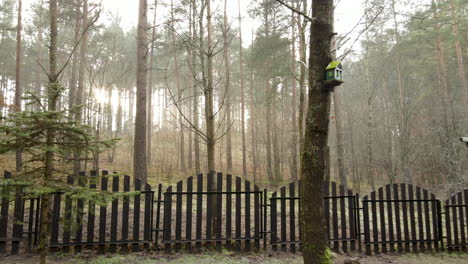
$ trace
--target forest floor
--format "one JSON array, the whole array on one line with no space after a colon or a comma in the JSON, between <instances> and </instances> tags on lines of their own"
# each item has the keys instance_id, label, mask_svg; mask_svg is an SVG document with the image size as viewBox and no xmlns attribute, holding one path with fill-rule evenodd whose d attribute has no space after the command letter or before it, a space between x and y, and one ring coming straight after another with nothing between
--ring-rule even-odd
<instances>
[{"instance_id":1,"label":"forest floor","mask_svg":"<svg viewBox=\"0 0 468 264\"><path fill-rule=\"evenodd\" d=\"M84 253L77 255L51 255L48 263L57 264L61 263L74 264L159 264L163 264L167 263L172 264L236 264L267 264L265 263L278 264L284 263L291 264L297 264L302 263L302 256L298 254L281 253L267 254L263 253L253 254L244 254L234 253L226 251L221 253L209 253L193 254L181 253L168 255L166 254L150 254L146 253L122 255L92 255ZM468 254L452 253L443 253L409 254L392 254L369 256L355 254L351 255L334 254L334 264L342 264L352 260L356 260L363 264L374 264L381 263L388 264L392 263L397 264L464 264L468 263ZM32 264L38 263L38 256L29 254L1 257L0 264Z\"/></svg>"}]
</instances>

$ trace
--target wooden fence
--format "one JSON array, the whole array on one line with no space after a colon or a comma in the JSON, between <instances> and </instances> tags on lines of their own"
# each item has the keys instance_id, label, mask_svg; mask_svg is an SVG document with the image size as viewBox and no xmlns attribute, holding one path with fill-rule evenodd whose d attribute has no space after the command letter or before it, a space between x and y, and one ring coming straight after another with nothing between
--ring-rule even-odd
<instances>
[{"instance_id":1,"label":"wooden fence","mask_svg":"<svg viewBox=\"0 0 468 264\"><path fill-rule=\"evenodd\" d=\"M80 173L76 185L116 194L109 203L97 203L96 199L59 192L52 195L50 218L51 235L49 244L52 251L77 252L84 250L94 250L100 253L164 249L168 252L184 249L191 251L203 248L219 250L224 247L235 250L278 250L295 252L301 249L301 225L299 221L301 198L301 182L293 182L271 193L241 178L220 173L190 177L164 189L159 185L155 193L149 185L142 186L138 180L131 186L129 177L103 171L99 173L92 171L88 174ZM468 189L457 193L447 200L442 208L440 200L428 191L420 187L406 184L392 184L381 187L360 199L358 194L334 182L324 186L324 211L330 247L336 252L360 251L363 245L367 254L393 252L417 252L425 250L466 250L468 246ZM17 253L35 248L38 244L40 199L28 196L21 186L0 188L2 198L0 208L0 253ZM68 184L74 185L74 178L67 177ZM5 171L4 178L12 178L11 173Z\"/></svg>"}]
</instances>

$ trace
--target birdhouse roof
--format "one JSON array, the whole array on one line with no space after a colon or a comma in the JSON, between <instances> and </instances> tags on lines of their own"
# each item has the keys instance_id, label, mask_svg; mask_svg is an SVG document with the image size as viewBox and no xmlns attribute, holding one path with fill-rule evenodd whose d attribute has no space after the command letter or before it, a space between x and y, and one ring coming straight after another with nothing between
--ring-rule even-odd
<instances>
[{"instance_id":1,"label":"birdhouse roof","mask_svg":"<svg viewBox=\"0 0 468 264\"><path fill-rule=\"evenodd\" d=\"M327 66L326 70L328 70L336 68L340 68L340 69L342 68L341 63L341 61L333 61Z\"/></svg>"}]
</instances>

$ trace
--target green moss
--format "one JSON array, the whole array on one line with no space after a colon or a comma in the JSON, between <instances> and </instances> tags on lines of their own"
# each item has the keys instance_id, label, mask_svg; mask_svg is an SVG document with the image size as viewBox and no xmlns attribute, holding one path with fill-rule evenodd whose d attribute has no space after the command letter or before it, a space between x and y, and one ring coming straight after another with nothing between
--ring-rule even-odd
<instances>
[{"instance_id":1,"label":"green moss","mask_svg":"<svg viewBox=\"0 0 468 264\"><path fill-rule=\"evenodd\" d=\"M321 263L324 264L333 264L332 255L331 250L329 248L325 248L327 249L325 250L323 256L319 257L321 258Z\"/></svg>"}]
</instances>

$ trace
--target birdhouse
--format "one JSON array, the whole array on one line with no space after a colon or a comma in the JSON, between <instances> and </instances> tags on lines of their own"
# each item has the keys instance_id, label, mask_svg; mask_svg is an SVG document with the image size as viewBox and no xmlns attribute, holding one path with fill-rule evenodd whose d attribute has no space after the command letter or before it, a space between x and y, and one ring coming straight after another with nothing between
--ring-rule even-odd
<instances>
[{"instance_id":1,"label":"birdhouse","mask_svg":"<svg viewBox=\"0 0 468 264\"><path fill-rule=\"evenodd\" d=\"M342 82L343 80L343 76L342 78L343 73L343 69L342 66L341 61L332 61L327 67L325 73L326 75L325 80L328 81L338 81Z\"/></svg>"}]
</instances>

